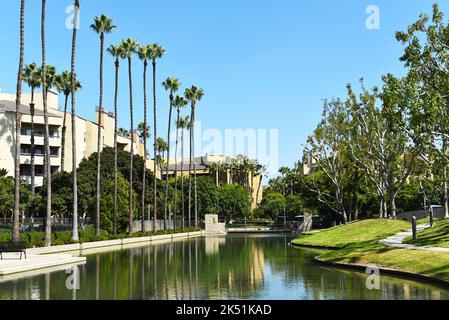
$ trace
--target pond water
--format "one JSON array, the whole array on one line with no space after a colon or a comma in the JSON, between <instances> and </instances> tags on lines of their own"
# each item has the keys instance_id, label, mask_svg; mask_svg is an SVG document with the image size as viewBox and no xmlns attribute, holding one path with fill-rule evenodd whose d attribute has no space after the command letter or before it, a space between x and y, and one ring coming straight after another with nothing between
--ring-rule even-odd
<instances>
[{"instance_id":1,"label":"pond water","mask_svg":"<svg viewBox=\"0 0 449 320\"><path fill-rule=\"evenodd\" d=\"M369 290L366 286L367 274L322 266L313 262L313 257L321 252L307 249L298 249L288 246L291 237L284 235L230 235L221 237L205 237L157 245L96 254L87 256L87 263L79 268L79 289L67 289L68 275L64 270L10 281L0 280L0 299L4 300L85 299L118 300L139 299L255 299L268 300L289 299L309 300L342 299L449 299L449 290L436 285L381 274L380 289Z\"/></svg>"}]
</instances>

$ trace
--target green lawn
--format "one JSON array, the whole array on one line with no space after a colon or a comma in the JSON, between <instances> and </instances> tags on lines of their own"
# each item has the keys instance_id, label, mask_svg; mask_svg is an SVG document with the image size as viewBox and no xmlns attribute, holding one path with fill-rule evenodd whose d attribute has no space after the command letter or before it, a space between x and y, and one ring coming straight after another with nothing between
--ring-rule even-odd
<instances>
[{"instance_id":1,"label":"green lawn","mask_svg":"<svg viewBox=\"0 0 449 320\"><path fill-rule=\"evenodd\" d=\"M293 244L312 246L343 247L352 244L361 243L367 241L377 240L378 241L402 231L410 229L411 225L407 222L403 221L381 220L364 220L347 224L347 225L335 227L297 239L293 240Z\"/></svg>"},{"instance_id":2,"label":"green lawn","mask_svg":"<svg viewBox=\"0 0 449 320\"><path fill-rule=\"evenodd\" d=\"M424 246L445 247L449 247L449 220L439 220L435 222L435 223L433 228L426 229L418 234L418 239L414 241L411 237L406 238L404 242L407 243L419 246Z\"/></svg>"},{"instance_id":3,"label":"green lawn","mask_svg":"<svg viewBox=\"0 0 449 320\"><path fill-rule=\"evenodd\" d=\"M401 249L383 246L379 242L380 240L402 231L410 229L410 223L403 221L381 220L367 220L325 230L321 232L292 241L297 244L336 247L342 247L337 250L327 251L319 257L320 259L330 261L344 263L350 263L367 264L399 270L423 274L443 279L444 280L449 280L449 253L444 253ZM434 237L445 243L449 246L449 221L439 221L433 230ZM423 233L419 235L421 239L432 239L431 235L425 238ZM439 236L435 236L435 231L438 231ZM425 244L431 244L429 241Z\"/></svg>"}]
</instances>

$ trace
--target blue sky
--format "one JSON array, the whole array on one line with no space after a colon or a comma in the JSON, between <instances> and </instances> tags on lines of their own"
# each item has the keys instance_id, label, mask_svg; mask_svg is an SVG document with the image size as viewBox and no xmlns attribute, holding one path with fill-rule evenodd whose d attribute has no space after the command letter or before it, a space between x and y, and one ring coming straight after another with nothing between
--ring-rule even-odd
<instances>
[{"instance_id":1,"label":"blue sky","mask_svg":"<svg viewBox=\"0 0 449 320\"><path fill-rule=\"evenodd\" d=\"M346 82L356 83L363 76L368 86L377 85L382 74L390 72L400 75L404 73L400 57L402 49L393 36L395 31L403 30L423 12L431 13L431 5L436 1L422 0L316 0L312 1L288 0L271 1L261 0L174 0L169 2L141 0L119 1L81 0L81 27L78 44L77 73L85 88L78 96L78 109L81 116L93 119L93 111L98 102L98 73L99 39L88 27L94 16L104 13L110 16L118 26L117 30L106 39L107 45L118 43L124 38L131 37L142 43L158 42L166 48L167 54L158 64L158 82L169 76L178 76L186 87L195 84L203 87L206 93L204 100L198 106L197 119L201 120L203 129L214 128L222 131L235 128L279 129L279 165L291 165L301 157L300 146L314 129L321 116L322 98L344 97ZM1 50L0 71L0 87L3 92L14 93L17 65L19 0L4 2L0 14L2 43L7 44ZM73 1L47 0L47 37L48 61L60 71L70 68L71 30L66 29L66 8ZM28 0L26 20L26 63L34 61L40 63L40 0ZM105 105L113 109L114 70L112 58L105 57ZM122 68L120 110L120 126L129 127L129 113L126 69ZM142 114L141 63L135 59L134 70L136 123L142 121ZM167 95L158 83L159 113L159 135L166 135L168 106ZM365 27L366 7L373 4L380 8L381 30L369 30ZM439 0L441 8L449 14L449 4Z\"/></svg>"}]
</instances>

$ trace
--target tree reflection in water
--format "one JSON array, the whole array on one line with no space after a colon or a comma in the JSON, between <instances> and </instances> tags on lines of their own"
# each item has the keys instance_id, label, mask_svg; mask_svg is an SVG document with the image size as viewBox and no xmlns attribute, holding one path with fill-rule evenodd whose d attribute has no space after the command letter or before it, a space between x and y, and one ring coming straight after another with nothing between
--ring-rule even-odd
<instances>
[{"instance_id":1,"label":"tree reflection in water","mask_svg":"<svg viewBox=\"0 0 449 320\"><path fill-rule=\"evenodd\" d=\"M285 236L271 235L230 235L219 237L205 237L109 252L88 256L87 264L80 267L80 290L67 289L65 283L68 275L64 271L38 275L16 280L0 280L0 299L120 299L303 299L449 299L449 290L437 286L395 277L381 276L381 290L367 290L365 284L368 275L351 271L320 266L313 262L313 257L320 253L315 250L299 250L288 246L289 238Z\"/></svg>"}]
</instances>

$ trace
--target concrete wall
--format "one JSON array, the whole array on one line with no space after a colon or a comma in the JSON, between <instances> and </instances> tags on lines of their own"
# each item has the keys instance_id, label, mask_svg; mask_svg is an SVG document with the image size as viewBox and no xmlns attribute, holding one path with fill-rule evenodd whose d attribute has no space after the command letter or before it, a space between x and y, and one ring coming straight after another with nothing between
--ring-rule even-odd
<instances>
[{"instance_id":1,"label":"concrete wall","mask_svg":"<svg viewBox=\"0 0 449 320\"><path fill-rule=\"evenodd\" d=\"M226 232L225 224L223 223L219 223L218 216L219 215L215 215L207 214L209 215L205 215L205 230L207 234L225 234Z\"/></svg>"}]
</instances>

